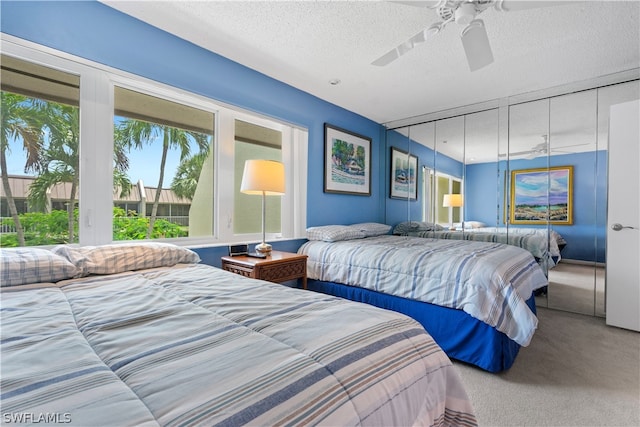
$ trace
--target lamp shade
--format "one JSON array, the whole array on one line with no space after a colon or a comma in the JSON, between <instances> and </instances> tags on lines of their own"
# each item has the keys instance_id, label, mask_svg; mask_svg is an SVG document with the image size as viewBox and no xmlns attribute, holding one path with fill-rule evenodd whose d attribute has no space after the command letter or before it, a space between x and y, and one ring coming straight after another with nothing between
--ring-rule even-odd
<instances>
[{"instance_id":1,"label":"lamp shade","mask_svg":"<svg viewBox=\"0 0 640 427\"><path fill-rule=\"evenodd\" d=\"M281 195L285 193L285 180L284 165L280 162L269 160L260 160L252 159L245 162L244 170L240 190L242 193L254 195Z\"/></svg>"},{"instance_id":2,"label":"lamp shade","mask_svg":"<svg viewBox=\"0 0 640 427\"><path fill-rule=\"evenodd\" d=\"M443 207L459 207L463 206L463 196L460 194L445 194L443 200Z\"/></svg>"}]
</instances>

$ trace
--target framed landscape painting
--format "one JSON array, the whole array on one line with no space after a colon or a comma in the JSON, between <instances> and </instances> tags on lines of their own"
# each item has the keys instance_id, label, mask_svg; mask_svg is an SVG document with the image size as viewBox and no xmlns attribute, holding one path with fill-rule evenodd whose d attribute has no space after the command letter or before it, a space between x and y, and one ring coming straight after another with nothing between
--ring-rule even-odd
<instances>
[{"instance_id":1,"label":"framed landscape painting","mask_svg":"<svg viewBox=\"0 0 640 427\"><path fill-rule=\"evenodd\" d=\"M325 123L325 148L324 171L324 192L371 196L371 138L360 135L330 125Z\"/></svg>"},{"instance_id":2,"label":"framed landscape painting","mask_svg":"<svg viewBox=\"0 0 640 427\"><path fill-rule=\"evenodd\" d=\"M418 158L394 147L391 147L390 197L400 199L417 200L417 178Z\"/></svg>"},{"instance_id":3,"label":"framed landscape painting","mask_svg":"<svg viewBox=\"0 0 640 427\"><path fill-rule=\"evenodd\" d=\"M573 166L563 166L558 167L518 170L511 171L511 187L510 224L546 224L571 225L573 209Z\"/></svg>"}]
</instances>

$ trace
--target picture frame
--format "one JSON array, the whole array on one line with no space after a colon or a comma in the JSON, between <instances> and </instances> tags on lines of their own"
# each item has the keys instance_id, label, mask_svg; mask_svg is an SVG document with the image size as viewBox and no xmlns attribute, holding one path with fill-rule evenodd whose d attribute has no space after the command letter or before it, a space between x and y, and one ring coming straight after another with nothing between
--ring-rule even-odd
<instances>
[{"instance_id":1,"label":"picture frame","mask_svg":"<svg viewBox=\"0 0 640 427\"><path fill-rule=\"evenodd\" d=\"M324 146L325 153L324 158L324 192L367 196L371 196L371 138L325 123L324 128L325 141Z\"/></svg>"},{"instance_id":2,"label":"picture frame","mask_svg":"<svg viewBox=\"0 0 640 427\"><path fill-rule=\"evenodd\" d=\"M396 199L413 200L417 200L417 187L418 157L395 147L391 147L390 168L390 198Z\"/></svg>"},{"instance_id":3,"label":"picture frame","mask_svg":"<svg viewBox=\"0 0 640 427\"><path fill-rule=\"evenodd\" d=\"M510 224L544 224L573 225L573 166L560 166L557 167L516 170L511 171L510 204Z\"/></svg>"}]
</instances>

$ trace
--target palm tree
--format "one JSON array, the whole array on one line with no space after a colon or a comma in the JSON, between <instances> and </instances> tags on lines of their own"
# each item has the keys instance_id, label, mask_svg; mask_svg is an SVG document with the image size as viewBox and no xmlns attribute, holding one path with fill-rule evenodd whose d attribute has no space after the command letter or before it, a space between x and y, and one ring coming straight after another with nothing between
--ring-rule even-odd
<instances>
[{"instance_id":1,"label":"palm tree","mask_svg":"<svg viewBox=\"0 0 640 427\"><path fill-rule=\"evenodd\" d=\"M199 152L185 159L179 164L174 178L171 184L171 188L177 196L191 200L193 199L203 165L209 154L208 144L207 149Z\"/></svg>"},{"instance_id":2,"label":"palm tree","mask_svg":"<svg viewBox=\"0 0 640 427\"><path fill-rule=\"evenodd\" d=\"M141 149L143 145L148 145L153 143L157 139L162 138L162 152L161 161L159 167L159 177L146 237L148 240L151 236L156 217L160 197L163 186L166 161L168 153L170 149L176 149L180 150L180 161L182 161L190 156L191 152L191 141L195 142L199 151L208 150L209 142L209 136L205 134L181 129L160 124L126 118L118 126L118 130L116 133L116 138L122 138L122 143L127 144L137 149Z\"/></svg>"},{"instance_id":3,"label":"palm tree","mask_svg":"<svg viewBox=\"0 0 640 427\"><path fill-rule=\"evenodd\" d=\"M47 203L47 192L55 185L66 182L72 183L67 205L68 227L68 241L72 243L75 239L75 219L74 210L76 206L76 196L79 186L79 111L77 107L50 102L43 102L42 110L46 113L46 121L44 125L48 131L48 144L41 148L41 170L30 187L29 196L29 201L36 209L45 210ZM114 145L114 158L113 181L114 189L119 188L121 197L127 195L131 190L131 183L127 175L129 160L126 155L126 147L116 141Z\"/></svg>"},{"instance_id":4,"label":"palm tree","mask_svg":"<svg viewBox=\"0 0 640 427\"><path fill-rule=\"evenodd\" d=\"M33 104L32 100L24 96L3 91L1 91L1 108L0 112L1 120L0 147L0 165L2 182L10 213L14 223L19 246L25 246L24 231L21 224L9 183L6 153L10 150L9 141L22 141L23 148L27 155L24 168L25 172L30 170L35 171L41 170L40 153L43 141L43 137L41 129L42 113L38 106Z\"/></svg>"},{"instance_id":5,"label":"palm tree","mask_svg":"<svg viewBox=\"0 0 640 427\"><path fill-rule=\"evenodd\" d=\"M119 131L118 127L114 125L114 158L113 181L114 190L116 189L120 189L120 198L130 194L132 185L127 173L130 165L127 153L128 144L123 144L123 138L117 136Z\"/></svg>"},{"instance_id":6,"label":"palm tree","mask_svg":"<svg viewBox=\"0 0 640 427\"><path fill-rule=\"evenodd\" d=\"M48 143L41 153L43 168L30 187L29 194L29 200L36 209L45 210L47 206L47 191L58 183L71 182L71 188L67 202L68 230L69 243L75 241L75 221L74 212L76 201L76 195L79 183L79 109L73 106L49 102L43 102L43 108L47 116L47 121L44 125L48 132Z\"/></svg>"}]
</instances>

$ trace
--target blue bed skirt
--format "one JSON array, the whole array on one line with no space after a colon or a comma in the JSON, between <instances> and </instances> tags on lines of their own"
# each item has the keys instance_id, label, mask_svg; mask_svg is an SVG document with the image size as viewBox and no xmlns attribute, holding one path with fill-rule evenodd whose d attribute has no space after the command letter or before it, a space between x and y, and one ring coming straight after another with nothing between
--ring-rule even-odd
<instances>
[{"instance_id":1,"label":"blue bed skirt","mask_svg":"<svg viewBox=\"0 0 640 427\"><path fill-rule=\"evenodd\" d=\"M450 358L477 366L491 372L498 372L509 369L513 364L521 346L510 339L503 333L481 321L472 317L464 311L384 294L366 289L336 283L313 280L308 280L307 288L311 290L368 304L402 313L413 318L422 324L425 329L434 339ZM535 297L531 296L527 303L531 310L536 314Z\"/></svg>"}]
</instances>

